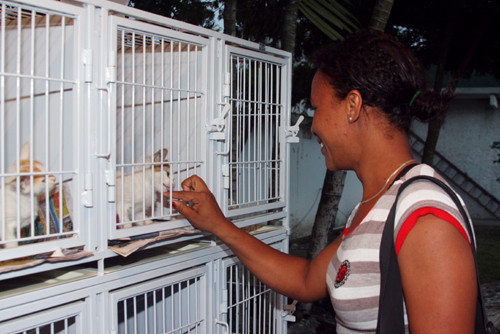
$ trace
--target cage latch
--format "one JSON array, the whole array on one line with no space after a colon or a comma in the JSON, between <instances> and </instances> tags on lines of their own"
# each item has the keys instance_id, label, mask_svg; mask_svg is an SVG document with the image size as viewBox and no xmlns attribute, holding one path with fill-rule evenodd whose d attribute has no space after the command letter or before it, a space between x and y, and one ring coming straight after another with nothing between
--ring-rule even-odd
<instances>
[{"instance_id":1,"label":"cage latch","mask_svg":"<svg viewBox=\"0 0 500 334\"><path fill-rule=\"evenodd\" d=\"M84 78L85 82L92 82L93 80L93 53L91 49L84 49L82 52L82 61L85 67Z\"/></svg>"},{"instance_id":2,"label":"cage latch","mask_svg":"<svg viewBox=\"0 0 500 334\"><path fill-rule=\"evenodd\" d=\"M226 322L221 321L217 320L215 320L215 324L222 326L225 328L225 333L229 333L229 324Z\"/></svg>"},{"instance_id":3,"label":"cage latch","mask_svg":"<svg viewBox=\"0 0 500 334\"><path fill-rule=\"evenodd\" d=\"M210 132L210 139L213 140L226 140L224 131L226 126L226 119L231 109L231 105L229 103L225 103L223 106L222 110L220 112L218 117L211 121L209 125L207 127L208 132Z\"/></svg>"},{"instance_id":4,"label":"cage latch","mask_svg":"<svg viewBox=\"0 0 500 334\"><path fill-rule=\"evenodd\" d=\"M286 142L291 143L298 143L299 141L299 137L298 139L297 135L300 129L300 125L304 119L304 116L301 115L298 119L295 125L288 127L284 130L281 132L285 140L286 138Z\"/></svg>"},{"instance_id":5,"label":"cage latch","mask_svg":"<svg viewBox=\"0 0 500 334\"><path fill-rule=\"evenodd\" d=\"M91 173L87 173L84 178L84 185L85 189L84 190L81 194L82 200L83 205L88 208L93 207L93 185L92 187L93 180L92 175Z\"/></svg>"},{"instance_id":6,"label":"cage latch","mask_svg":"<svg viewBox=\"0 0 500 334\"><path fill-rule=\"evenodd\" d=\"M220 304L220 315L226 314L227 316L227 310L228 306L227 299L228 298L227 293L227 289L223 289L222 294L222 300ZM219 325L225 328L225 333L229 333L230 331L229 325L228 323L224 321L220 321L219 319L216 319L214 320L215 324Z\"/></svg>"},{"instance_id":7,"label":"cage latch","mask_svg":"<svg viewBox=\"0 0 500 334\"><path fill-rule=\"evenodd\" d=\"M109 169L105 171L105 177L106 183L108 187L107 189L108 195L107 197L109 202L113 203L116 202L116 174L115 170L111 169Z\"/></svg>"},{"instance_id":8,"label":"cage latch","mask_svg":"<svg viewBox=\"0 0 500 334\"><path fill-rule=\"evenodd\" d=\"M296 309L296 305L298 302L298 300L295 300L291 303L293 304L285 305L284 304L283 310L281 314L285 321L291 322L295 322L296 320L294 313Z\"/></svg>"},{"instance_id":9,"label":"cage latch","mask_svg":"<svg viewBox=\"0 0 500 334\"><path fill-rule=\"evenodd\" d=\"M226 142L229 140L226 138L228 135L226 129L226 124L229 112L231 111L231 105L228 103L224 103L221 111L220 112L218 117L211 121L207 128L209 135L210 140L213 140ZM227 144L227 148L223 151L216 151L216 154L221 155L225 155L229 154L229 144Z\"/></svg>"},{"instance_id":10,"label":"cage latch","mask_svg":"<svg viewBox=\"0 0 500 334\"><path fill-rule=\"evenodd\" d=\"M229 189L230 187L230 177L229 179L230 173L229 168L229 164L223 164L222 167L223 185L224 189Z\"/></svg>"}]
</instances>

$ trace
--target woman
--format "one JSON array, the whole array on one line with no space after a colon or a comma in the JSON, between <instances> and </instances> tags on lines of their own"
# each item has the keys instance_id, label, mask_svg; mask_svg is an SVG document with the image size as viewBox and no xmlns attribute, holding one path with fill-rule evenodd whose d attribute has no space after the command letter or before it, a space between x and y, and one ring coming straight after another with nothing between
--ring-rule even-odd
<instances>
[{"instance_id":1,"label":"woman","mask_svg":"<svg viewBox=\"0 0 500 334\"><path fill-rule=\"evenodd\" d=\"M229 246L235 254L257 277L273 289L287 296L306 302L313 301L329 296L336 312L338 333L372 333L376 330L380 286L379 251L381 234L390 208L394 202L396 192L403 181L419 174L433 175L439 178L431 167L413 161L407 133L413 115L425 121L436 115L448 99L424 90L424 77L416 59L396 41L381 32L365 31L350 36L343 42L320 52L316 60L318 70L312 82L311 101L315 111L311 132L317 136L328 170L354 170L363 185L363 198L351 215L343 233L311 261L278 252L235 226L224 217L213 196L203 181L195 176L183 181L183 192L173 192L173 206L198 228L214 234ZM395 243L401 274L407 314L407 323L411 333L473 333L477 295L474 259L464 222L456 207L439 188L427 181L417 181L404 190L398 202L395 225ZM184 202L192 202L192 207L186 206Z\"/></svg>"}]
</instances>

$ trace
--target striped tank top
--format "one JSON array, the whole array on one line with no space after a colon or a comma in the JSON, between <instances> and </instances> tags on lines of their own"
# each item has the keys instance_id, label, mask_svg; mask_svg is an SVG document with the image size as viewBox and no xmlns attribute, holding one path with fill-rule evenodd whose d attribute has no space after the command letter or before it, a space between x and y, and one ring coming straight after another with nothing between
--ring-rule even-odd
<instances>
[{"instance_id":1,"label":"striped tank top","mask_svg":"<svg viewBox=\"0 0 500 334\"><path fill-rule=\"evenodd\" d=\"M406 180L417 175L429 175L443 180L429 165L421 164L410 169L406 174L396 181L378 201L358 226L351 233L347 234L348 229L356 212L356 206L348 220L341 245L329 264L327 272L327 282L330 298L336 314L337 334L354 333L375 333L377 324L380 287L379 249L384 226L400 185ZM405 238L419 217L431 213L455 225L465 238L470 241L463 219L453 201L436 185L428 181L417 181L410 185L400 195L396 212L394 237L397 254ZM407 318L405 309L405 324L407 324Z\"/></svg>"}]
</instances>

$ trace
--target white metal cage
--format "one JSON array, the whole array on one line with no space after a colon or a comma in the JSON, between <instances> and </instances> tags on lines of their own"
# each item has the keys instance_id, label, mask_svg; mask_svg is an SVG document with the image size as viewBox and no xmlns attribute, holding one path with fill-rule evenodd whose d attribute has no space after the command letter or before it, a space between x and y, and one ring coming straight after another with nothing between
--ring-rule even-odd
<instances>
[{"instance_id":1,"label":"white metal cage","mask_svg":"<svg viewBox=\"0 0 500 334\"><path fill-rule=\"evenodd\" d=\"M8 283L0 294L0 333L223 333L227 329L233 333L283 333L283 298L260 283L232 256L229 250L205 234L183 235L190 225L169 203L169 192L180 189L182 180L195 174L204 178L227 216L239 226L257 225L255 235L267 243L279 243L286 252L288 213L288 143L295 141L290 125L290 54L219 33L103 0L0 0L0 281ZM110 246L125 244L131 240L153 238L170 233L178 237L153 243L134 257L120 258Z\"/></svg>"},{"instance_id":2,"label":"white metal cage","mask_svg":"<svg viewBox=\"0 0 500 334\"><path fill-rule=\"evenodd\" d=\"M75 55L78 51L78 45L80 26L78 16L81 10L77 8L71 12L56 10L54 4L48 8L38 8L23 4L2 1L0 5L0 179L0 241L5 253L19 245L36 244L30 247L22 247L21 253L16 250L16 256L39 253L54 247L55 242L63 247L76 246L82 243L79 227L79 207L74 205L73 195L78 186L77 158L74 152L74 146L78 145L79 129L74 125L78 124L77 81ZM40 241L52 241L49 247L41 246Z\"/></svg>"}]
</instances>

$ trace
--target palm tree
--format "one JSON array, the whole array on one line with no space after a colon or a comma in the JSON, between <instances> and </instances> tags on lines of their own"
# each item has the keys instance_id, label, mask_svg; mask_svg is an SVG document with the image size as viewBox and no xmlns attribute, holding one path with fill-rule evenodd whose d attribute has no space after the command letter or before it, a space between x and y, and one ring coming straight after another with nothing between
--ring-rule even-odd
<instances>
[{"instance_id":1,"label":"palm tree","mask_svg":"<svg viewBox=\"0 0 500 334\"><path fill-rule=\"evenodd\" d=\"M355 17L343 4L344 1L348 6L351 1L331 0L299 0L299 8L306 18L310 20L313 24L329 37L333 40L342 40L345 33L353 32L359 28L359 22Z\"/></svg>"},{"instance_id":2,"label":"palm tree","mask_svg":"<svg viewBox=\"0 0 500 334\"><path fill-rule=\"evenodd\" d=\"M375 5L370 21L369 26L370 28L375 30L384 31L391 12L394 0L378 0Z\"/></svg>"}]
</instances>

